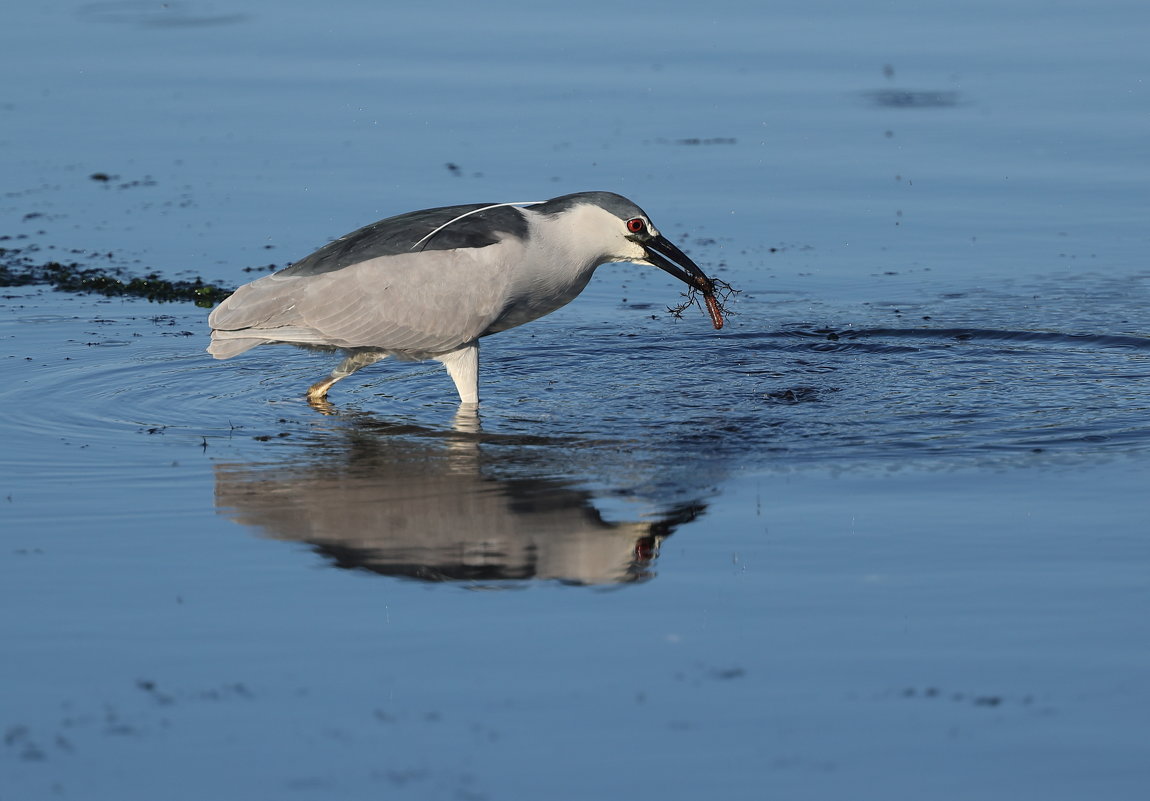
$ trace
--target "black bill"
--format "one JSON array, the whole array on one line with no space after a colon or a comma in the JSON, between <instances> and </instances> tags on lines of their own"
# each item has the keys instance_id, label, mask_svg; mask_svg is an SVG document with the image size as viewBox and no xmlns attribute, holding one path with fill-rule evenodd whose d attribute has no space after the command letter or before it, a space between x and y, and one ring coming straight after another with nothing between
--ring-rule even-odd
<instances>
[{"instance_id":1,"label":"black bill","mask_svg":"<svg viewBox=\"0 0 1150 801\"><path fill-rule=\"evenodd\" d=\"M663 236L660 235L642 243L647 253L647 261L691 286L708 293L714 290L713 282L692 260L677 247Z\"/></svg>"}]
</instances>

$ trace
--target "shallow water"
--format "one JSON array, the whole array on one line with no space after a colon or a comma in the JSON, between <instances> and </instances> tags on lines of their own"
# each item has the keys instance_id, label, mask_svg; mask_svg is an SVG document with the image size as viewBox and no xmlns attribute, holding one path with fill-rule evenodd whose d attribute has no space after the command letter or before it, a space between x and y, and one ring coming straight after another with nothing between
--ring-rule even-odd
<instances>
[{"instance_id":1,"label":"shallow water","mask_svg":"<svg viewBox=\"0 0 1150 801\"><path fill-rule=\"evenodd\" d=\"M140 3L129 1L10 9L0 31L0 114L0 244L33 256L240 284L376 217L442 203L534 198L597 187L625 192L706 268L742 290L727 328L716 333L699 309L671 318L678 291L656 270L608 264L575 303L540 322L484 340L479 416L461 413L440 366L381 363L337 385L329 415L307 406L301 390L331 368L332 356L266 346L226 363L207 357L203 308L21 288L0 289L0 526L0 799L721 797L1140 798L1146 785L1150 438L1150 270L1145 266L1149 124L1142 4L862 5L588 7L576 15L546 8L445 6L442 14L351 2L337 12L293 3Z\"/></svg>"}]
</instances>

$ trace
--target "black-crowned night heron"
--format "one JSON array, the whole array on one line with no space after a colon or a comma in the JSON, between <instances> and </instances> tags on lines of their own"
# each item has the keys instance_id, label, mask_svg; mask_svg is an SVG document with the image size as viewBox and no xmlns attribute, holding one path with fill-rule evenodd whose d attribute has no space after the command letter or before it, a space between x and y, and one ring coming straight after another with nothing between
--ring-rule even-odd
<instances>
[{"instance_id":1,"label":"black-crowned night heron","mask_svg":"<svg viewBox=\"0 0 1150 801\"><path fill-rule=\"evenodd\" d=\"M716 328L722 325L710 277L656 229L645 212L628 199L610 192L583 192L540 202L461 205L411 212L374 223L334 241L286 269L244 285L214 309L209 318L212 340L208 350L217 359L228 359L261 344L276 343L344 351L346 356L327 378L309 387L308 400L320 404L333 383L389 355L406 360L436 359L445 365L464 404L478 403L478 339L529 322L565 306L583 290L599 265L609 262L635 262L659 267L705 295Z\"/></svg>"}]
</instances>

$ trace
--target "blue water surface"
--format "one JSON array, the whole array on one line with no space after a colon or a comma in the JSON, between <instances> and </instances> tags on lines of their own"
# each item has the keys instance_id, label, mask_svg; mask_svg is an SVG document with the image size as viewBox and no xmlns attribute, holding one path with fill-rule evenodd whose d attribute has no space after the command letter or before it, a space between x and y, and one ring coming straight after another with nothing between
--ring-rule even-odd
<instances>
[{"instance_id":1,"label":"blue water surface","mask_svg":"<svg viewBox=\"0 0 1150 801\"><path fill-rule=\"evenodd\" d=\"M17 287L0 290L0 801L48 798L187 799L985 798L1141 799L1148 781L1150 387L1150 194L1150 8L1139 2L908 3L420 4L111 1L15 4L0 10L0 240L8 255L238 285L377 218L431 205L534 200L592 188L626 193L707 270L741 290L721 332L696 308L677 319L664 311L681 300L669 277L639 265L606 265L576 302L541 321L485 340L480 413L462 414L438 364L381 364L337 385L329 415L308 407L301 391L331 368L332 356L268 347L222 363L206 355L206 308Z\"/></svg>"}]
</instances>

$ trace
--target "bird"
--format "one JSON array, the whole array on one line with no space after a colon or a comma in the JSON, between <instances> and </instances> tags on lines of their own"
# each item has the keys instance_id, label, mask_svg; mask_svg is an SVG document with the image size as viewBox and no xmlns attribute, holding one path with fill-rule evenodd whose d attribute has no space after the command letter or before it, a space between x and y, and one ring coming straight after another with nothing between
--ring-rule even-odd
<instances>
[{"instance_id":1,"label":"bird","mask_svg":"<svg viewBox=\"0 0 1150 801\"><path fill-rule=\"evenodd\" d=\"M659 268L704 294L716 328L723 324L713 297L714 282L683 252L658 231L648 215L631 200L607 190L566 194L549 200L458 205L409 212L375 222L335 240L291 266L241 286L209 314L211 356L226 360L260 345L280 343L342 353L344 358L327 377L309 386L306 397L313 406L326 404L327 391L337 382L389 356L409 361L435 360L444 364L463 405L479 403L479 339L535 320L566 305L583 291L600 265L611 262L630 262Z\"/></svg>"}]
</instances>

